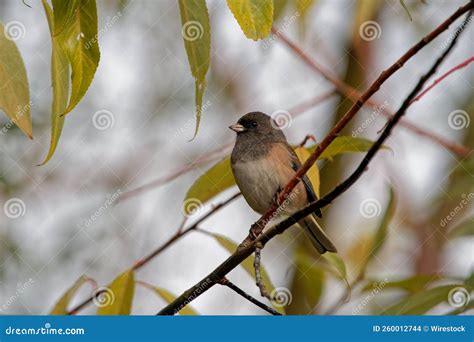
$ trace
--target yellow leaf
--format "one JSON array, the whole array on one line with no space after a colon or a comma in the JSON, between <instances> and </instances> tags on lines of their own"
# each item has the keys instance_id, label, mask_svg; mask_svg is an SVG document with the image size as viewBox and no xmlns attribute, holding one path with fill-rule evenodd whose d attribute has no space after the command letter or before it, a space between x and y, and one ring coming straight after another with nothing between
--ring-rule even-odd
<instances>
[{"instance_id":1,"label":"yellow leaf","mask_svg":"<svg viewBox=\"0 0 474 342\"><path fill-rule=\"evenodd\" d=\"M100 300L98 306L97 315L129 315L131 311L135 285L133 270L128 270L116 278L107 288L107 293L109 296L108 300L101 305Z\"/></svg>"},{"instance_id":2,"label":"yellow leaf","mask_svg":"<svg viewBox=\"0 0 474 342\"><path fill-rule=\"evenodd\" d=\"M205 77L209 68L210 60L210 27L208 11L205 0L179 0L179 5L182 28L182 34L190 68L195 81L195 95L196 117L196 123L194 135L192 139L196 136L198 131L202 112L202 104L206 83Z\"/></svg>"},{"instance_id":3,"label":"yellow leaf","mask_svg":"<svg viewBox=\"0 0 474 342\"><path fill-rule=\"evenodd\" d=\"M43 165L50 160L55 151L60 138L64 122L64 117L61 115L66 111L69 93L69 64L66 53L63 50L60 44L58 37L54 36L54 26L55 24L54 15L49 5L46 0L42 0L44 9L47 17L52 43L51 70L52 88L53 96L51 118L51 134L50 147L47 155L43 162L39 165Z\"/></svg>"},{"instance_id":4,"label":"yellow leaf","mask_svg":"<svg viewBox=\"0 0 474 342\"><path fill-rule=\"evenodd\" d=\"M268 36L271 30L273 19L273 0L227 0L227 4L237 21L246 37L255 40L262 39Z\"/></svg>"},{"instance_id":5,"label":"yellow leaf","mask_svg":"<svg viewBox=\"0 0 474 342\"><path fill-rule=\"evenodd\" d=\"M14 41L13 37L7 36L7 30L0 22L0 110L4 112L29 138L32 138L32 125L30 111L31 107L28 81L25 67L20 53Z\"/></svg>"},{"instance_id":6,"label":"yellow leaf","mask_svg":"<svg viewBox=\"0 0 474 342\"><path fill-rule=\"evenodd\" d=\"M312 167L308 170L306 174L308 177L318 198L320 197L320 176L318 167L316 163L314 163ZM308 159L311 154L308 150L303 147L296 147L295 152L299 159L302 165L307 159Z\"/></svg>"},{"instance_id":7,"label":"yellow leaf","mask_svg":"<svg viewBox=\"0 0 474 342\"><path fill-rule=\"evenodd\" d=\"M56 303L53 309L51 310L50 315L67 315L68 312L67 307L73 297L79 288L86 282L88 278L84 276L81 276L67 291Z\"/></svg>"}]
</instances>

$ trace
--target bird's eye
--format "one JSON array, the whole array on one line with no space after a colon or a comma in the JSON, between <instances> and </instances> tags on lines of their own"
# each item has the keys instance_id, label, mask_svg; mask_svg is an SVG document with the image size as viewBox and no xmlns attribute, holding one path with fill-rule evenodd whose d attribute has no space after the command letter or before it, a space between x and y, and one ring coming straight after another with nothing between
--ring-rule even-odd
<instances>
[{"instance_id":1,"label":"bird's eye","mask_svg":"<svg viewBox=\"0 0 474 342\"><path fill-rule=\"evenodd\" d=\"M256 121L252 121L251 123L252 127L257 127L257 125L258 125Z\"/></svg>"}]
</instances>

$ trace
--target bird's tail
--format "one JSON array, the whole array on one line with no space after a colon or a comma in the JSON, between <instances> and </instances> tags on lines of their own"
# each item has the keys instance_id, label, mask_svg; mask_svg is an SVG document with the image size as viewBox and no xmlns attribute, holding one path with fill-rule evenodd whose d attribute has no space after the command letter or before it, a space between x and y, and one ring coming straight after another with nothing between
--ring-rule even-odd
<instances>
[{"instance_id":1,"label":"bird's tail","mask_svg":"<svg viewBox=\"0 0 474 342\"><path fill-rule=\"evenodd\" d=\"M312 243L320 254L324 254L326 252L331 252L338 253L336 248L329 238L322 229L318 223L313 215L309 215L303 219L298 222L305 230L310 238Z\"/></svg>"}]
</instances>

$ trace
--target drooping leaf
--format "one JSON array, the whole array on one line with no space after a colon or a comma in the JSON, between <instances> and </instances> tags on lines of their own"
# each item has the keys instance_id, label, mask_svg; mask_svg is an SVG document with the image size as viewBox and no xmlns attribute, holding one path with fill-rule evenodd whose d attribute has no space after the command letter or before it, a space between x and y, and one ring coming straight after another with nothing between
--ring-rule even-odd
<instances>
[{"instance_id":1,"label":"drooping leaf","mask_svg":"<svg viewBox=\"0 0 474 342\"><path fill-rule=\"evenodd\" d=\"M306 174L308 177L318 198L320 197L320 179L319 170L317 164L315 163L307 172ZM306 148L302 147L296 147L294 150L299 159L302 165L308 158L309 158L310 154Z\"/></svg>"},{"instance_id":2,"label":"drooping leaf","mask_svg":"<svg viewBox=\"0 0 474 342\"><path fill-rule=\"evenodd\" d=\"M373 141L363 138L354 137L348 136L340 136L335 138L331 144L324 150L319 159L326 159L331 160L337 155L343 153L355 153L364 152L368 151L373 144ZM308 151L312 153L315 149L317 145L309 148ZM387 149L387 146L382 146L382 149Z\"/></svg>"},{"instance_id":3,"label":"drooping leaf","mask_svg":"<svg viewBox=\"0 0 474 342\"><path fill-rule=\"evenodd\" d=\"M467 287L464 285L444 285L446 286L441 286L413 294L403 299L399 302L383 311L382 311L381 315L420 315L425 313L432 308L437 305L448 300L450 291L458 287L465 288Z\"/></svg>"},{"instance_id":4,"label":"drooping leaf","mask_svg":"<svg viewBox=\"0 0 474 342\"><path fill-rule=\"evenodd\" d=\"M370 291L377 287L380 290L397 289L401 289L413 294L421 291L425 289L431 283L440 279L440 277L436 275L415 275L407 278L395 281L381 280L370 280L367 285L363 288L362 292Z\"/></svg>"},{"instance_id":5,"label":"drooping leaf","mask_svg":"<svg viewBox=\"0 0 474 342\"><path fill-rule=\"evenodd\" d=\"M451 238L457 238L469 236L473 236L474 234L474 217L469 217L464 222L459 224L453 228L449 231L448 236Z\"/></svg>"},{"instance_id":6,"label":"drooping leaf","mask_svg":"<svg viewBox=\"0 0 474 342\"><path fill-rule=\"evenodd\" d=\"M111 295L109 300L98 308L97 315L129 315L131 311L134 292L135 287L134 274L133 270L128 270L123 273L116 278L107 288Z\"/></svg>"},{"instance_id":7,"label":"drooping leaf","mask_svg":"<svg viewBox=\"0 0 474 342\"><path fill-rule=\"evenodd\" d=\"M79 6L80 0L70 0L66 1L62 0L52 0L52 4L54 9L54 25L50 23L50 30L52 25L55 29L50 34L55 36L59 35L65 28L68 25L74 20L74 16Z\"/></svg>"},{"instance_id":8,"label":"drooping leaf","mask_svg":"<svg viewBox=\"0 0 474 342\"><path fill-rule=\"evenodd\" d=\"M226 157L212 167L195 181L186 194L184 201L191 199L196 199L204 203L223 191L235 185L235 181L231 171L230 158ZM365 152L372 146L373 142L369 140L361 138L356 138L344 136L340 136L335 139L321 155L319 159L331 159L339 154L348 153ZM314 146L305 149L310 153L314 152L316 147Z\"/></svg>"},{"instance_id":9,"label":"drooping leaf","mask_svg":"<svg viewBox=\"0 0 474 342\"><path fill-rule=\"evenodd\" d=\"M182 34L187 55L192 75L195 80L195 94L196 116L196 125L193 140L198 131L202 112L202 102L206 84L206 75L209 68L210 60L210 27L208 11L205 0L179 0L179 4L182 29Z\"/></svg>"},{"instance_id":10,"label":"drooping leaf","mask_svg":"<svg viewBox=\"0 0 474 342\"><path fill-rule=\"evenodd\" d=\"M292 302L287 306L287 313L290 315L306 315L312 311L318 304L321 298L325 277L323 269L313 260L303 253L296 253L294 263L295 267L295 271L293 279L291 283Z\"/></svg>"},{"instance_id":11,"label":"drooping leaf","mask_svg":"<svg viewBox=\"0 0 474 342\"><path fill-rule=\"evenodd\" d=\"M56 149L62 130L64 123L64 116L62 116L66 109L68 101L69 91L69 62L66 54L62 48L58 37L53 35L55 24L54 15L49 5L46 0L42 0L43 6L46 14L51 36L52 45L51 68L52 89L53 95L51 118L51 136L50 147L47 155L43 162L39 165L42 165L49 161ZM67 3L63 1L59 1L62 3Z\"/></svg>"},{"instance_id":12,"label":"drooping leaf","mask_svg":"<svg viewBox=\"0 0 474 342\"><path fill-rule=\"evenodd\" d=\"M262 39L268 36L271 30L273 19L273 0L227 0L228 6L238 23L246 37L255 40Z\"/></svg>"},{"instance_id":13,"label":"drooping leaf","mask_svg":"<svg viewBox=\"0 0 474 342\"><path fill-rule=\"evenodd\" d=\"M53 1L53 11L55 18L58 16L58 20L64 27L57 36L60 41L63 48L67 55L72 70L71 77L71 95L66 109L63 115L69 113L79 102L83 98L89 87L93 79L99 63L100 55L98 40L98 24L96 0L78 0L68 5L60 5L60 1ZM74 15L70 17L71 10Z\"/></svg>"},{"instance_id":14,"label":"drooping leaf","mask_svg":"<svg viewBox=\"0 0 474 342\"><path fill-rule=\"evenodd\" d=\"M274 23L282 16L285 11L286 8L289 1L287 0L273 0L273 23Z\"/></svg>"},{"instance_id":15,"label":"drooping leaf","mask_svg":"<svg viewBox=\"0 0 474 342\"><path fill-rule=\"evenodd\" d=\"M25 66L20 53L13 39L8 36L2 23L0 23L0 111L2 111L20 128L22 132L30 138L32 138L32 124L30 111L31 107L28 81Z\"/></svg>"},{"instance_id":16,"label":"drooping leaf","mask_svg":"<svg viewBox=\"0 0 474 342\"><path fill-rule=\"evenodd\" d=\"M376 255L382 247L386 239L388 232L388 228L390 223L392 219L396 208L395 197L393 188L390 188L390 194L389 201L386 208L382 219L376 231L372 240L371 246L369 249L369 253L365 259L361 268L361 270L363 273L370 262Z\"/></svg>"},{"instance_id":17,"label":"drooping leaf","mask_svg":"<svg viewBox=\"0 0 474 342\"><path fill-rule=\"evenodd\" d=\"M401 5L404 9L406 13L409 18L410 21L413 21L412 17L409 10L408 9L405 3L404 4L404 0L399 0L399 1Z\"/></svg>"},{"instance_id":18,"label":"drooping leaf","mask_svg":"<svg viewBox=\"0 0 474 342\"><path fill-rule=\"evenodd\" d=\"M71 300L79 288L86 282L88 278L84 276L81 276L66 292L56 303L50 313L50 315L67 315L68 311L68 309L67 308Z\"/></svg>"},{"instance_id":19,"label":"drooping leaf","mask_svg":"<svg viewBox=\"0 0 474 342\"><path fill-rule=\"evenodd\" d=\"M168 291L162 288L157 287L153 287L153 289L157 295L158 295L169 304L170 303L174 301L177 297L175 295ZM180 314L183 315L190 315L190 316L194 315L198 315L198 314L193 308L188 305L181 310L180 309Z\"/></svg>"}]
</instances>

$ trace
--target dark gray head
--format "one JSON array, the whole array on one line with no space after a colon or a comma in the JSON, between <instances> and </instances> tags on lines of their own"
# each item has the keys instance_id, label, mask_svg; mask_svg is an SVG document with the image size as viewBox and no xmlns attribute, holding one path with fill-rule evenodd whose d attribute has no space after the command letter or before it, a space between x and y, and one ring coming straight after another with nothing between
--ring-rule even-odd
<instances>
[{"instance_id":1,"label":"dark gray head","mask_svg":"<svg viewBox=\"0 0 474 342\"><path fill-rule=\"evenodd\" d=\"M287 142L283 132L279 128L276 122L268 115L261 112L250 112L241 117L236 124L228 127L237 133L238 139L249 139L258 141Z\"/></svg>"}]
</instances>

